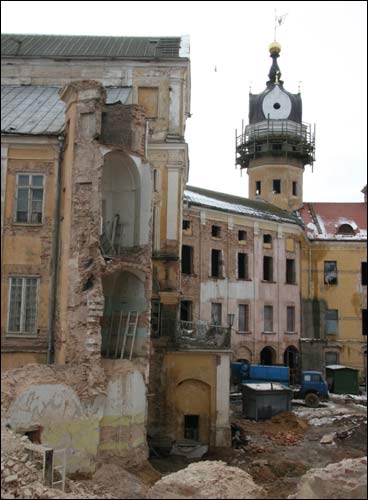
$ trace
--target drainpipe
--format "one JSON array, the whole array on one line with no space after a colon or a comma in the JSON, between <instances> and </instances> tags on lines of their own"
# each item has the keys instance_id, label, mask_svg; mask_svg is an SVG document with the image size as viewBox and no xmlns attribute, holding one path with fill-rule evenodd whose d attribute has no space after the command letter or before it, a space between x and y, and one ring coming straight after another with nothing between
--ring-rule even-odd
<instances>
[{"instance_id":1,"label":"drainpipe","mask_svg":"<svg viewBox=\"0 0 368 500\"><path fill-rule=\"evenodd\" d=\"M54 361L54 320L55 314L56 292L57 265L58 261L59 239L60 200L60 187L61 177L62 157L62 153L64 141L64 137L59 135L58 140L59 141L58 148L58 158L57 169L56 186L54 226L52 246L51 261L50 297L49 308L48 328L47 337L48 342L47 359L47 364L52 364Z\"/></svg>"}]
</instances>

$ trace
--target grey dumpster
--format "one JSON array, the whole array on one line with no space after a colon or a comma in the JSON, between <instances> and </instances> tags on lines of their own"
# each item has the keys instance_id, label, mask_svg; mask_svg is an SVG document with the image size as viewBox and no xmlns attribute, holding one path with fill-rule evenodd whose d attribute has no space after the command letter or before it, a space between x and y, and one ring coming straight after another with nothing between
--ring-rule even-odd
<instances>
[{"instance_id":1,"label":"grey dumpster","mask_svg":"<svg viewBox=\"0 0 368 500\"><path fill-rule=\"evenodd\" d=\"M247 418L258 420L267 419L279 413L291 410L291 402L293 398L293 391L289 388L279 383L271 382L265 383L242 383L243 409L243 415Z\"/></svg>"}]
</instances>

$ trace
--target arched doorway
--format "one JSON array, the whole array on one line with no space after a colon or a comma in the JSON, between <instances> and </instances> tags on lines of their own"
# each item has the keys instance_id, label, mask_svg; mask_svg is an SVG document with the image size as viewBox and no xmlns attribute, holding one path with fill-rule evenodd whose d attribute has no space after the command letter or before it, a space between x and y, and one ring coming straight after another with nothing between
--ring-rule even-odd
<instances>
[{"instance_id":1,"label":"arched doorway","mask_svg":"<svg viewBox=\"0 0 368 500\"><path fill-rule=\"evenodd\" d=\"M296 384L299 378L298 374L299 362L299 353L297 349L293 346L288 346L284 352L284 365L289 367L289 380L291 384Z\"/></svg>"},{"instance_id":2,"label":"arched doorway","mask_svg":"<svg viewBox=\"0 0 368 500\"><path fill-rule=\"evenodd\" d=\"M199 380L193 379L187 379L177 385L175 393L176 421L176 436L178 442L185 440L192 441L196 441L202 444L209 444L210 438L211 417L210 398L210 393L211 389L209 385Z\"/></svg>"},{"instance_id":3,"label":"arched doorway","mask_svg":"<svg viewBox=\"0 0 368 500\"><path fill-rule=\"evenodd\" d=\"M105 241L109 241L114 252L119 254L121 249L137 245L139 241L140 181L138 170L132 159L127 155L121 152L115 151L105 154L102 181L102 232Z\"/></svg>"},{"instance_id":4,"label":"arched doorway","mask_svg":"<svg viewBox=\"0 0 368 500\"><path fill-rule=\"evenodd\" d=\"M265 365L271 365L275 364L276 360L276 354L275 350L271 347L267 346L262 349L262 350L260 354L260 364Z\"/></svg>"}]
</instances>

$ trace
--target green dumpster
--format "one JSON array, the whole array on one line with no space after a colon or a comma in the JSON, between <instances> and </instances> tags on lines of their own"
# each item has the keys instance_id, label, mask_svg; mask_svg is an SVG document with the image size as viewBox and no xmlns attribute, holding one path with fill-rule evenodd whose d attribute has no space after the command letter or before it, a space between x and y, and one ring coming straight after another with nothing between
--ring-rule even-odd
<instances>
[{"instance_id":1,"label":"green dumpster","mask_svg":"<svg viewBox=\"0 0 368 500\"><path fill-rule=\"evenodd\" d=\"M359 394L359 370L354 368L349 367L342 365L327 365L326 368L326 377L328 384L330 393L341 394Z\"/></svg>"}]
</instances>

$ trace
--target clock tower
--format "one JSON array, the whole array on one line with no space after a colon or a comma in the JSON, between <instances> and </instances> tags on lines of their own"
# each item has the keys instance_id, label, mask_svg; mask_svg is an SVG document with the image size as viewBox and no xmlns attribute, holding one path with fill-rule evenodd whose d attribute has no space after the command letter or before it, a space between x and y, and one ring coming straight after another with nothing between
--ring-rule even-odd
<instances>
[{"instance_id":1,"label":"clock tower","mask_svg":"<svg viewBox=\"0 0 368 500\"><path fill-rule=\"evenodd\" d=\"M261 94L249 94L249 123L242 131L241 135L237 136L236 149L236 162L241 169L246 168L249 176L249 198L266 200L281 208L292 211L302 208L303 192L303 174L305 165L313 165L315 145L314 133L311 129L311 125L302 122L302 103L300 93L293 94L285 90L277 60L282 46L277 42L273 42L269 47L272 63L266 88Z\"/></svg>"}]
</instances>

